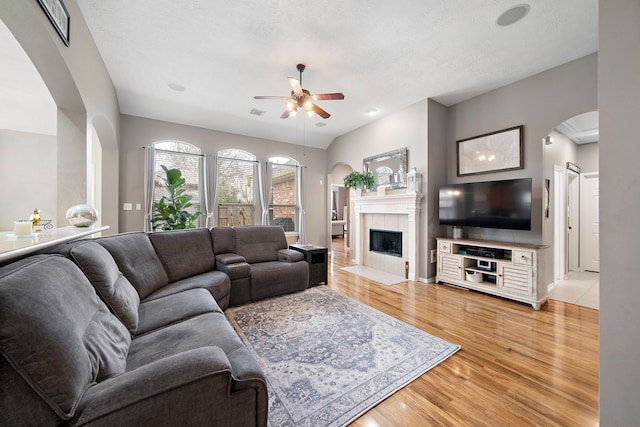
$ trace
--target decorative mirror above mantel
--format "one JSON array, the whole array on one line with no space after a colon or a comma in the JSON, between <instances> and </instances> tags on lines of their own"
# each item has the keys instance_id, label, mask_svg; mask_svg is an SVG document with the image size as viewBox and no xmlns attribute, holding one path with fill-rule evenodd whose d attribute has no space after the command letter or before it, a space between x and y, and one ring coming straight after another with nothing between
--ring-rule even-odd
<instances>
[{"instance_id":1,"label":"decorative mirror above mantel","mask_svg":"<svg viewBox=\"0 0 640 427\"><path fill-rule=\"evenodd\" d=\"M369 172L373 173L375 182L374 191L380 186L387 186L391 189L397 189L406 188L407 158L407 148L406 147L366 158L363 161L363 168L365 173Z\"/></svg>"}]
</instances>

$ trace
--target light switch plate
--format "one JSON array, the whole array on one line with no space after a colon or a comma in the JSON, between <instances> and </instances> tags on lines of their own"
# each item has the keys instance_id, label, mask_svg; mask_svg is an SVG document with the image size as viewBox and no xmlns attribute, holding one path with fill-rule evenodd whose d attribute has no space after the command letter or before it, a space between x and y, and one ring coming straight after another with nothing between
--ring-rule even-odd
<instances>
[{"instance_id":1,"label":"light switch plate","mask_svg":"<svg viewBox=\"0 0 640 427\"><path fill-rule=\"evenodd\" d=\"M123 206L123 210L132 210L132 203L124 203Z\"/></svg>"}]
</instances>

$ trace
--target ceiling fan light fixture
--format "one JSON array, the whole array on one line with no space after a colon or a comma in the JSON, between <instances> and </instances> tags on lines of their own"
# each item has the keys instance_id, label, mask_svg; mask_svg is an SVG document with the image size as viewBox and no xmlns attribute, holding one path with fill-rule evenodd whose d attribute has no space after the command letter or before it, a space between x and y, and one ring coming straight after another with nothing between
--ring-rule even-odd
<instances>
[{"instance_id":1,"label":"ceiling fan light fixture","mask_svg":"<svg viewBox=\"0 0 640 427\"><path fill-rule=\"evenodd\" d=\"M314 103L314 101L327 100L344 100L344 94L340 93L325 93L312 95L309 90L302 88L302 73L305 68L304 64L298 64L296 67L299 72L299 79L291 77L287 78L292 89L290 96L254 96L254 99L286 99L286 104L285 111L279 118L286 119L291 116L295 117L298 107L302 109L311 117L314 113L325 119L329 118L330 114Z\"/></svg>"}]
</instances>

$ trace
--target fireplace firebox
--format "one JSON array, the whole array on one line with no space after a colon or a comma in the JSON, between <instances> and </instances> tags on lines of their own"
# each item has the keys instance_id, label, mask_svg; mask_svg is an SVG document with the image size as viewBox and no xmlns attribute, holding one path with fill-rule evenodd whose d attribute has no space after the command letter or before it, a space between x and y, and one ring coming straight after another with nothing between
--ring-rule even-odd
<instances>
[{"instance_id":1,"label":"fireplace firebox","mask_svg":"<svg viewBox=\"0 0 640 427\"><path fill-rule=\"evenodd\" d=\"M370 247L370 251L384 254L398 257L402 257L402 232L386 230L370 229L369 237Z\"/></svg>"}]
</instances>

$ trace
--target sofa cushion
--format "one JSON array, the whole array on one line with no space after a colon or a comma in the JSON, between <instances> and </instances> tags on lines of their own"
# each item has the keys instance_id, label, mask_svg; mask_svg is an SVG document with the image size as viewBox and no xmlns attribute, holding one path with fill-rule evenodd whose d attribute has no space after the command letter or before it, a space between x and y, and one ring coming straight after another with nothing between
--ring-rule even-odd
<instances>
[{"instance_id":1,"label":"sofa cushion","mask_svg":"<svg viewBox=\"0 0 640 427\"><path fill-rule=\"evenodd\" d=\"M132 341L131 348L127 362L127 371L138 369L150 363L198 348L209 347L219 347L227 356L232 368L233 380L240 381L262 375L257 363L239 337L223 313L206 313L160 329L136 338Z\"/></svg>"},{"instance_id":2,"label":"sofa cushion","mask_svg":"<svg viewBox=\"0 0 640 427\"><path fill-rule=\"evenodd\" d=\"M198 229L164 231L151 233L149 237L167 273L170 282L174 282L185 278L209 271L215 269L215 260L210 231L205 228L197 228Z\"/></svg>"},{"instance_id":3,"label":"sofa cushion","mask_svg":"<svg viewBox=\"0 0 640 427\"><path fill-rule=\"evenodd\" d=\"M188 290L174 294L144 302L139 306L139 314L140 320L136 337L149 332L172 324L177 323L202 314L212 312L222 313L221 309L215 301L210 292L205 289L200 288Z\"/></svg>"},{"instance_id":4,"label":"sofa cushion","mask_svg":"<svg viewBox=\"0 0 640 427\"><path fill-rule=\"evenodd\" d=\"M267 262L252 264L251 269L251 296L254 301L283 294L299 291L307 289L308 285L309 270L307 262L298 262L292 263L280 261Z\"/></svg>"},{"instance_id":5,"label":"sofa cushion","mask_svg":"<svg viewBox=\"0 0 640 427\"><path fill-rule=\"evenodd\" d=\"M14 263L0 269L0 352L33 389L44 399L60 418L67 419L73 416L78 403L85 392L93 383L125 371L127 355L131 340L128 331L99 298L88 280L74 263L64 257L56 255L37 255Z\"/></svg>"},{"instance_id":6,"label":"sofa cushion","mask_svg":"<svg viewBox=\"0 0 640 427\"><path fill-rule=\"evenodd\" d=\"M171 283L148 296L145 301L151 300L185 291L191 289L195 289L202 288L207 290L215 299L217 303L223 310L227 308L229 303L230 283L229 277L221 271L214 270L205 273L190 277Z\"/></svg>"},{"instance_id":7,"label":"sofa cushion","mask_svg":"<svg viewBox=\"0 0 640 427\"><path fill-rule=\"evenodd\" d=\"M141 301L136 290L121 272L112 256L105 248L94 241L90 241L82 245L75 246L69 251L69 255L83 271L102 299L110 309L127 328L131 334L135 334L138 324L138 308Z\"/></svg>"},{"instance_id":8,"label":"sofa cushion","mask_svg":"<svg viewBox=\"0 0 640 427\"><path fill-rule=\"evenodd\" d=\"M153 292L167 285L169 281L167 274L146 233L140 232L135 232L103 237L95 240L108 250L116 262L120 270L131 283L138 292L140 299L144 299Z\"/></svg>"},{"instance_id":9,"label":"sofa cushion","mask_svg":"<svg viewBox=\"0 0 640 427\"><path fill-rule=\"evenodd\" d=\"M235 236L234 231L232 227L215 227L210 230L212 235L213 245L215 255L226 253L235 253L236 250L235 245Z\"/></svg>"},{"instance_id":10,"label":"sofa cushion","mask_svg":"<svg viewBox=\"0 0 640 427\"><path fill-rule=\"evenodd\" d=\"M244 257L249 264L270 261L276 261L278 250L288 248L285 234L282 227L274 226L242 226L233 228L236 239L236 253Z\"/></svg>"}]
</instances>

